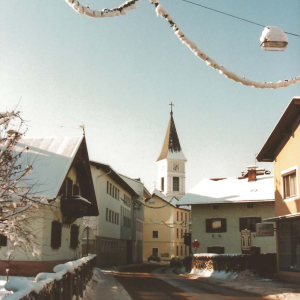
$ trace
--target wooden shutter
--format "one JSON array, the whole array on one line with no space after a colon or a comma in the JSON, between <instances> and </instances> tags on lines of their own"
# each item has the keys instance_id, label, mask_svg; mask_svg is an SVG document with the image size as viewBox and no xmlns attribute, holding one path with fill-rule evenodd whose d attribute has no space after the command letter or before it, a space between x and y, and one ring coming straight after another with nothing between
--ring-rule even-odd
<instances>
[{"instance_id":1,"label":"wooden shutter","mask_svg":"<svg viewBox=\"0 0 300 300\"><path fill-rule=\"evenodd\" d=\"M67 178L67 195L65 196L72 196L73 188L73 181L69 178Z\"/></svg>"},{"instance_id":2,"label":"wooden shutter","mask_svg":"<svg viewBox=\"0 0 300 300\"><path fill-rule=\"evenodd\" d=\"M79 195L79 186L75 184L73 186L73 193L74 197L75 195Z\"/></svg>"},{"instance_id":3,"label":"wooden shutter","mask_svg":"<svg viewBox=\"0 0 300 300\"><path fill-rule=\"evenodd\" d=\"M7 246L7 237L4 235L0 234L0 247L4 247Z\"/></svg>"},{"instance_id":4,"label":"wooden shutter","mask_svg":"<svg viewBox=\"0 0 300 300\"><path fill-rule=\"evenodd\" d=\"M70 234L70 248L75 249L78 247L79 228L80 227L76 225L72 225L71 227Z\"/></svg>"},{"instance_id":5,"label":"wooden shutter","mask_svg":"<svg viewBox=\"0 0 300 300\"><path fill-rule=\"evenodd\" d=\"M212 227L211 229L212 226L211 219L206 219L206 232L208 233L212 232Z\"/></svg>"},{"instance_id":6,"label":"wooden shutter","mask_svg":"<svg viewBox=\"0 0 300 300\"><path fill-rule=\"evenodd\" d=\"M53 221L52 223L51 240L51 247L55 249L57 249L61 247L61 239L62 227L61 223L57 221Z\"/></svg>"},{"instance_id":7,"label":"wooden shutter","mask_svg":"<svg viewBox=\"0 0 300 300\"><path fill-rule=\"evenodd\" d=\"M227 232L227 227L226 218L222 218L221 221L221 232Z\"/></svg>"},{"instance_id":8,"label":"wooden shutter","mask_svg":"<svg viewBox=\"0 0 300 300\"><path fill-rule=\"evenodd\" d=\"M240 231L243 230L245 230L246 226L246 218L239 218L239 227Z\"/></svg>"}]
</instances>

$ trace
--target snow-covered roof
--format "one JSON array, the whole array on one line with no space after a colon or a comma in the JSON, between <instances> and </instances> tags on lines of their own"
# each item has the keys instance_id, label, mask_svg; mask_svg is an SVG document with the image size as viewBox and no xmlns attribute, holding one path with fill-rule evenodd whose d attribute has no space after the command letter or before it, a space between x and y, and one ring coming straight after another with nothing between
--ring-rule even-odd
<instances>
[{"instance_id":1,"label":"snow-covered roof","mask_svg":"<svg viewBox=\"0 0 300 300\"><path fill-rule=\"evenodd\" d=\"M30 150L23 152L23 153L20 159L24 164L33 164L33 170L26 176L26 181L31 184L35 184L33 191L41 197L54 198L58 195L59 190L70 168L74 158L84 137L70 137L48 138L24 138L19 141L15 149L18 152L22 151L27 145Z\"/></svg>"},{"instance_id":2,"label":"snow-covered roof","mask_svg":"<svg viewBox=\"0 0 300 300\"><path fill-rule=\"evenodd\" d=\"M170 203L171 206L177 207L179 203L179 200L172 196L173 197L168 197L156 188L154 188L151 192L152 197L157 196L166 202ZM181 206L180 208L188 210L190 210L192 209L188 206Z\"/></svg>"},{"instance_id":3,"label":"snow-covered roof","mask_svg":"<svg viewBox=\"0 0 300 300\"><path fill-rule=\"evenodd\" d=\"M185 156L182 151L178 136L176 129L175 124L173 117L173 113L171 110L170 118L165 138L163 146L160 155L157 160L158 161L168 158L185 161L187 161L186 157Z\"/></svg>"},{"instance_id":4,"label":"snow-covered roof","mask_svg":"<svg viewBox=\"0 0 300 300\"><path fill-rule=\"evenodd\" d=\"M238 179L240 178L227 178L218 180L214 179L204 179L193 188L184 196L179 201L177 205L211 204L228 203L253 202L265 202L274 201L274 182L273 175L264 175L258 176L256 181L248 181L248 178Z\"/></svg>"}]
</instances>

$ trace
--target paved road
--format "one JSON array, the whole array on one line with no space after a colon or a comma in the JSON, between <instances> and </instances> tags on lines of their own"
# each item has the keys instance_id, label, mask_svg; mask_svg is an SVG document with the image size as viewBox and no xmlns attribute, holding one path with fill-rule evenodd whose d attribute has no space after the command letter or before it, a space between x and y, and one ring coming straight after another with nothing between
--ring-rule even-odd
<instances>
[{"instance_id":1,"label":"paved road","mask_svg":"<svg viewBox=\"0 0 300 300\"><path fill-rule=\"evenodd\" d=\"M195 280L188 279L174 274L175 268L164 267L157 265L143 265L145 266L140 266L125 268L115 274L115 276L119 282L123 285L133 300L234 300L240 299L243 300L252 300L265 299L253 295L231 290L221 287L217 287Z\"/></svg>"}]
</instances>

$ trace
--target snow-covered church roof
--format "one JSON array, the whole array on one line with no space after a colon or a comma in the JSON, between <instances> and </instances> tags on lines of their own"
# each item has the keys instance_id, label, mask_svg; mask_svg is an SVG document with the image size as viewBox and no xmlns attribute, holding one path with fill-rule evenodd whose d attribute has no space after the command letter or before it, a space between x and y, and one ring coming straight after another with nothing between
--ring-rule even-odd
<instances>
[{"instance_id":1,"label":"snow-covered church roof","mask_svg":"<svg viewBox=\"0 0 300 300\"><path fill-rule=\"evenodd\" d=\"M261 176L257 176L257 181L250 181L246 178L231 178L209 179L204 179L193 188L184 196L179 201L177 205L211 204L228 203L253 202L265 202L274 201L274 180L273 175L263 175Z\"/></svg>"},{"instance_id":2,"label":"snow-covered church roof","mask_svg":"<svg viewBox=\"0 0 300 300\"><path fill-rule=\"evenodd\" d=\"M160 154L157 160L158 161L168 158L170 158L178 160L187 161L186 157L185 156L182 151L179 140L174 121L173 117L173 113L171 110L170 117L170 118L165 138L163 146Z\"/></svg>"}]
</instances>

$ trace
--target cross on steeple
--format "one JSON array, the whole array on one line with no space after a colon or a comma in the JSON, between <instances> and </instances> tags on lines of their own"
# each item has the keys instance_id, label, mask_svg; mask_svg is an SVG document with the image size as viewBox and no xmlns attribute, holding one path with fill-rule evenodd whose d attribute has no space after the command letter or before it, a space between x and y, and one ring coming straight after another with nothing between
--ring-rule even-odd
<instances>
[{"instance_id":1,"label":"cross on steeple","mask_svg":"<svg viewBox=\"0 0 300 300\"><path fill-rule=\"evenodd\" d=\"M175 105L171 102L169 105L171 106L171 115L172 113L172 106L173 106Z\"/></svg>"}]
</instances>

